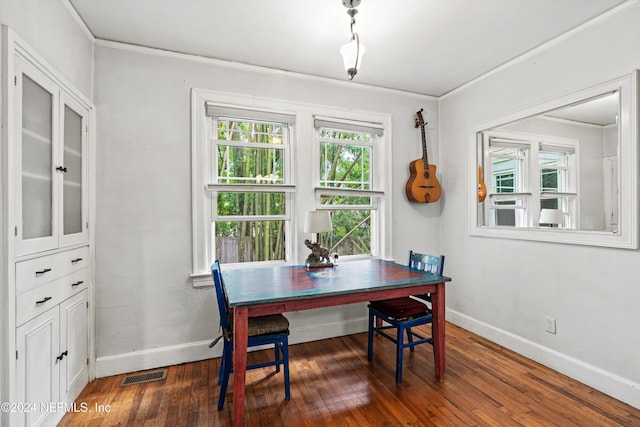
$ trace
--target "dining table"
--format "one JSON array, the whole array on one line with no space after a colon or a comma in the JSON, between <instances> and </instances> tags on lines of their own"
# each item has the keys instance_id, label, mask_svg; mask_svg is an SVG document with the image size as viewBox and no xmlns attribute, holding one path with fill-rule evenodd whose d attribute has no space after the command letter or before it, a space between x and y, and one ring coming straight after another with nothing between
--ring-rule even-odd
<instances>
[{"instance_id":1,"label":"dining table","mask_svg":"<svg viewBox=\"0 0 640 427\"><path fill-rule=\"evenodd\" d=\"M446 368L445 361L445 284L452 278L410 268L392 261L373 258L342 262L338 265L319 268L311 268L304 265L230 268L223 272L229 305L233 312L234 347L233 356L233 426L242 426L244 417L245 391L245 379L247 363L248 323L249 317L282 313L386 299L421 294L431 294L433 323L432 328L435 374L437 380L444 380Z\"/></svg>"}]
</instances>

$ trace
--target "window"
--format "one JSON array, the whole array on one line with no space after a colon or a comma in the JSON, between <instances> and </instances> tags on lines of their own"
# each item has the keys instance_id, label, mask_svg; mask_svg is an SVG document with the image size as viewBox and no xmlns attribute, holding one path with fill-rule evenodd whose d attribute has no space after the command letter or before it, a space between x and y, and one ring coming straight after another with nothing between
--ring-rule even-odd
<instances>
[{"instance_id":1,"label":"window","mask_svg":"<svg viewBox=\"0 0 640 427\"><path fill-rule=\"evenodd\" d=\"M549 137L543 137L518 133L498 132L486 132L487 146L487 162L490 168L491 183L486 211L490 226L537 227L541 209L558 209L562 211L564 222L560 226L564 228L576 228L578 216L577 197L577 180L576 153L577 141L566 139L549 141Z\"/></svg>"},{"instance_id":2,"label":"window","mask_svg":"<svg viewBox=\"0 0 640 427\"><path fill-rule=\"evenodd\" d=\"M334 106L321 106L197 89L192 89L192 123L191 143L192 151L192 279L194 287L211 286L210 266L216 258L232 269L235 265L302 264L309 253L303 241L310 236L303 229L306 212L319 209L330 210L333 216L334 234L321 233L322 243L342 256L363 257L370 256L389 257L391 253L391 207L390 187L391 148L383 136L383 130L391 126L390 115L341 109ZM330 115L340 115L340 119L324 119Z\"/></svg>"},{"instance_id":3,"label":"window","mask_svg":"<svg viewBox=\"0 0 640 427\"><path fill-rule=\"evenodd\" d=\"M563 212L563 223L560 227L574 229L578 228L577 190L576 174L576 155L575 144L565 145L565 146L540 143L539 153L540 193L540 209L557 209Z\"/></svg>"},{"instance_id":4,"label":"window","mask_svg":"<svg viewBox=\"0 0 640 427\"><path fill-rule=\"evenodd\" d=\"M212 134L210 140L212 158L211 167L212 175L208 190L213 191L211 229L214 259L218 259L222 263L238 263L268 261L284 261L288 258L287 237L290 232L291 191L290 168L290 146L294 117L287 115L223 107L208 104L206 110Z\"/></svg>"},{"instance_id":5,"label":"window","mask_svg":"<svg viewBox=\"0 0 640 427\"><path fill-rule=\"evenodd\" d=\"M316 190L316 209L332 211L333 233L322 234L320 243L341 256L365 255L370 256L374 254L378 240L378 198L385 193L376 190L380 187L373 177L379 176L377 169L377 158L383 129L367 125L316 119L315 124L317 145L319 152L319 186Z\"/></svg>"},{"instance_id":6,"label":"window","mask_svg":"<svg viewBox=\"0 0 640 427\"><path fill-rule=\"evenodd\" d=\"M490 195L491 207L489 211L491 225L523 226L526 221L526 209L529 195L525 193L526 183L525 165L529 157L528 145L522 141L494 138L490 138L489 151L491 178Z\"/></svg>"}]
</instances>

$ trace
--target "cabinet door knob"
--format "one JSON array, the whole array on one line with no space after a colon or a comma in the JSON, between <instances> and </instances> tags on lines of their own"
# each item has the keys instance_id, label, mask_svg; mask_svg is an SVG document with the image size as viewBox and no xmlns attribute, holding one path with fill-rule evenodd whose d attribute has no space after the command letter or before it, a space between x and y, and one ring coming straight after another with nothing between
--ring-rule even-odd
<instances>
[{"instance_id":1,"label":"cabinet door knob","mask_svg":"<svg viewBox=\"0 0 640 427\"><path fill-rule=\"evenodd\" d=\"M55 359L59 361L63 360L64 357L68 355L68 351L65 351L61 353L61 354Z\"/></svg>"},{"instance_id":2,"label":"cabinet door knob","mask_svg":"<svg viewBox=\"0 0 640 427\"><path fill-rule=\"evenodd\" d=\"M59 171L63 172L67 172L67 168L62 166L60 166L56 167L56 170Z\"/></svg>"},{"instance_id":3,"label":"cabinet door knob","mask_svg":"<svg viewBox=\"0 0 640 427\"><path fill-rule=\"evenodd\" d=\"M37 301L36 300L36 304L42 304L52 299L52 297L46 297L41 300Z\"/></svg>"},{"instance_id":4,"label":"cabinet door knob","mask_svg":"<svg viewBox=\"0 0 640 427\"><path fill-rule=\"evenodd\" d=\"M51 271L53 269L49 268L45 268L45 269L38 271L35 272L36 275L39 275L44 274Z\"/></svg>"}]
</instances>

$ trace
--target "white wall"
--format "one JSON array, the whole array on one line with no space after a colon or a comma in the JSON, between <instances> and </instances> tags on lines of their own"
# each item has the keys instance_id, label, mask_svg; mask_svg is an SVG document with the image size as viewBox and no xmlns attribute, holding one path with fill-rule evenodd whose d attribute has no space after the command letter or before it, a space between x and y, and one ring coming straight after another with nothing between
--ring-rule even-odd
<instances>
[{"instance_id":1,"label":"white wall","mask_svg":"<svg viewBox=\"0 0 640 427\"><path fill-rule=\"evenodd\" d=\"M0 0L0 24L9 26L69 82L83 93L87 98L91 100L93 67L93 42L83 31L69 12L63 0ZM0 327L0 345L0 402L5 402L3 396L7 393L9 373L8 364L4 362L6 336L4 327ZM8 287L6 271L7 265L2 264L0 268L2 283L0 291L0 325L6 325L3 308L7 300L5 292ZM7 237L3 237L2 251L0 250L1 259L5 262ZM4 98L0 87L0 101ZM3 49L0 44L0 52L4 55ZM4 171L0 183L4 181ZM3 216L6 206L3 206ZM9 229L3 225L4 230Z\"/></svg>"},{"instance_id":2,"label":"white wall","mask_svg":"<svg viewBox=\"0 0 640 427\"><path fill-rule=\"evenodd\" d=\"M9 26L40 55L76 88L90 100L92 99L93 73L93 51L94 41L81 27L70 12L67 0L0 0L0 23Z\"/></svg>"},{"instance_id":3,"label":"white wall","mask_svg":"<svg viewBox=\"0 0 640 427\"><path fill-rule=\"evenodd\" d=\"M470 205L473 201L468 187L469 175L477 172L467 164L472 144L471 128L480 123L625 75L640 67L640 6L636 1L619 12L565 37L442 98L440 104L441 125L440 142L447 199L442 214L442 248L447 257L447 273L455 279L448 288L448 319L640 408L640 335L637 331L640 323L640 290L637 267L640 256L637 251L479 237L470 237L468 229ZM557 318L557 335L545 332L545 315Z\"/></svg>"},{"instance_id":4,"label":"white wall","mask_svg":"<svg viewBox=\"0 0 640 427\"><path fill-rule=\"evenodd\" d=\"M420 133L413 125L415 112L424 107L434 141L430 151L437 160L437 102L427 97L370 88L353 82L332 81L209 61L196 61L185 56L165 55L146 49L133 49L110 43L99 43L96 49L95 100L98 126L97 145L97 219L96 242L97 326L97 376L213 356L213 352L206 346L218 333L213 289L194 289L190 282L191 257L190 90L196 88L302 103L389 114L392 118L394 187L393 198L393 254L403 262L410 248L425 251L437 251L440 204L416 206L405 200L404 186L409 176L408 163L421 156ZM365 330L365 309L343 308L289 314L292 325L292 342ZM298 170L296 179L305 181L305 170ZM300 150L312 141L296 141Z\"/></svg>"}]
</instances>

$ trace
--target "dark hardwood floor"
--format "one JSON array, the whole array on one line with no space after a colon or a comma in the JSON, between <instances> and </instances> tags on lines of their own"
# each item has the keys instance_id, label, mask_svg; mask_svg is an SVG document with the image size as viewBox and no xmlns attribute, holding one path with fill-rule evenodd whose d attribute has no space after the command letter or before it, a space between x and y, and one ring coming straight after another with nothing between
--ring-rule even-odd
<instances>
[{"instance_id":1,"label":"dark hardwood floor","mask_svg":"<svg viewBox=\"0 0 640 427\"><path fill-rule=\"evenodd\" d=\"M393 343L376 338L374 362L369 363L366 358L366 333L290 346L291 401L285 401L282 374L272 374L268 368L248 371L245 410L245 426L572 426L640 426L640 410L630 406L451 324L447 324L447 376L444 382L435 381L431 346L423 345L413 354L406 352L403 384L397 386L394 374L395 360ZM84 404L88 412L66 414L59 426L231 426L232 383L222 412L217 410L219 358L205 361L171 366L166 380L120 387L123 375L95 380L88 385L77 400L77 408ZM262 351L248 354L250 362L271 356Z\"/></svg>"}]
</instances>

